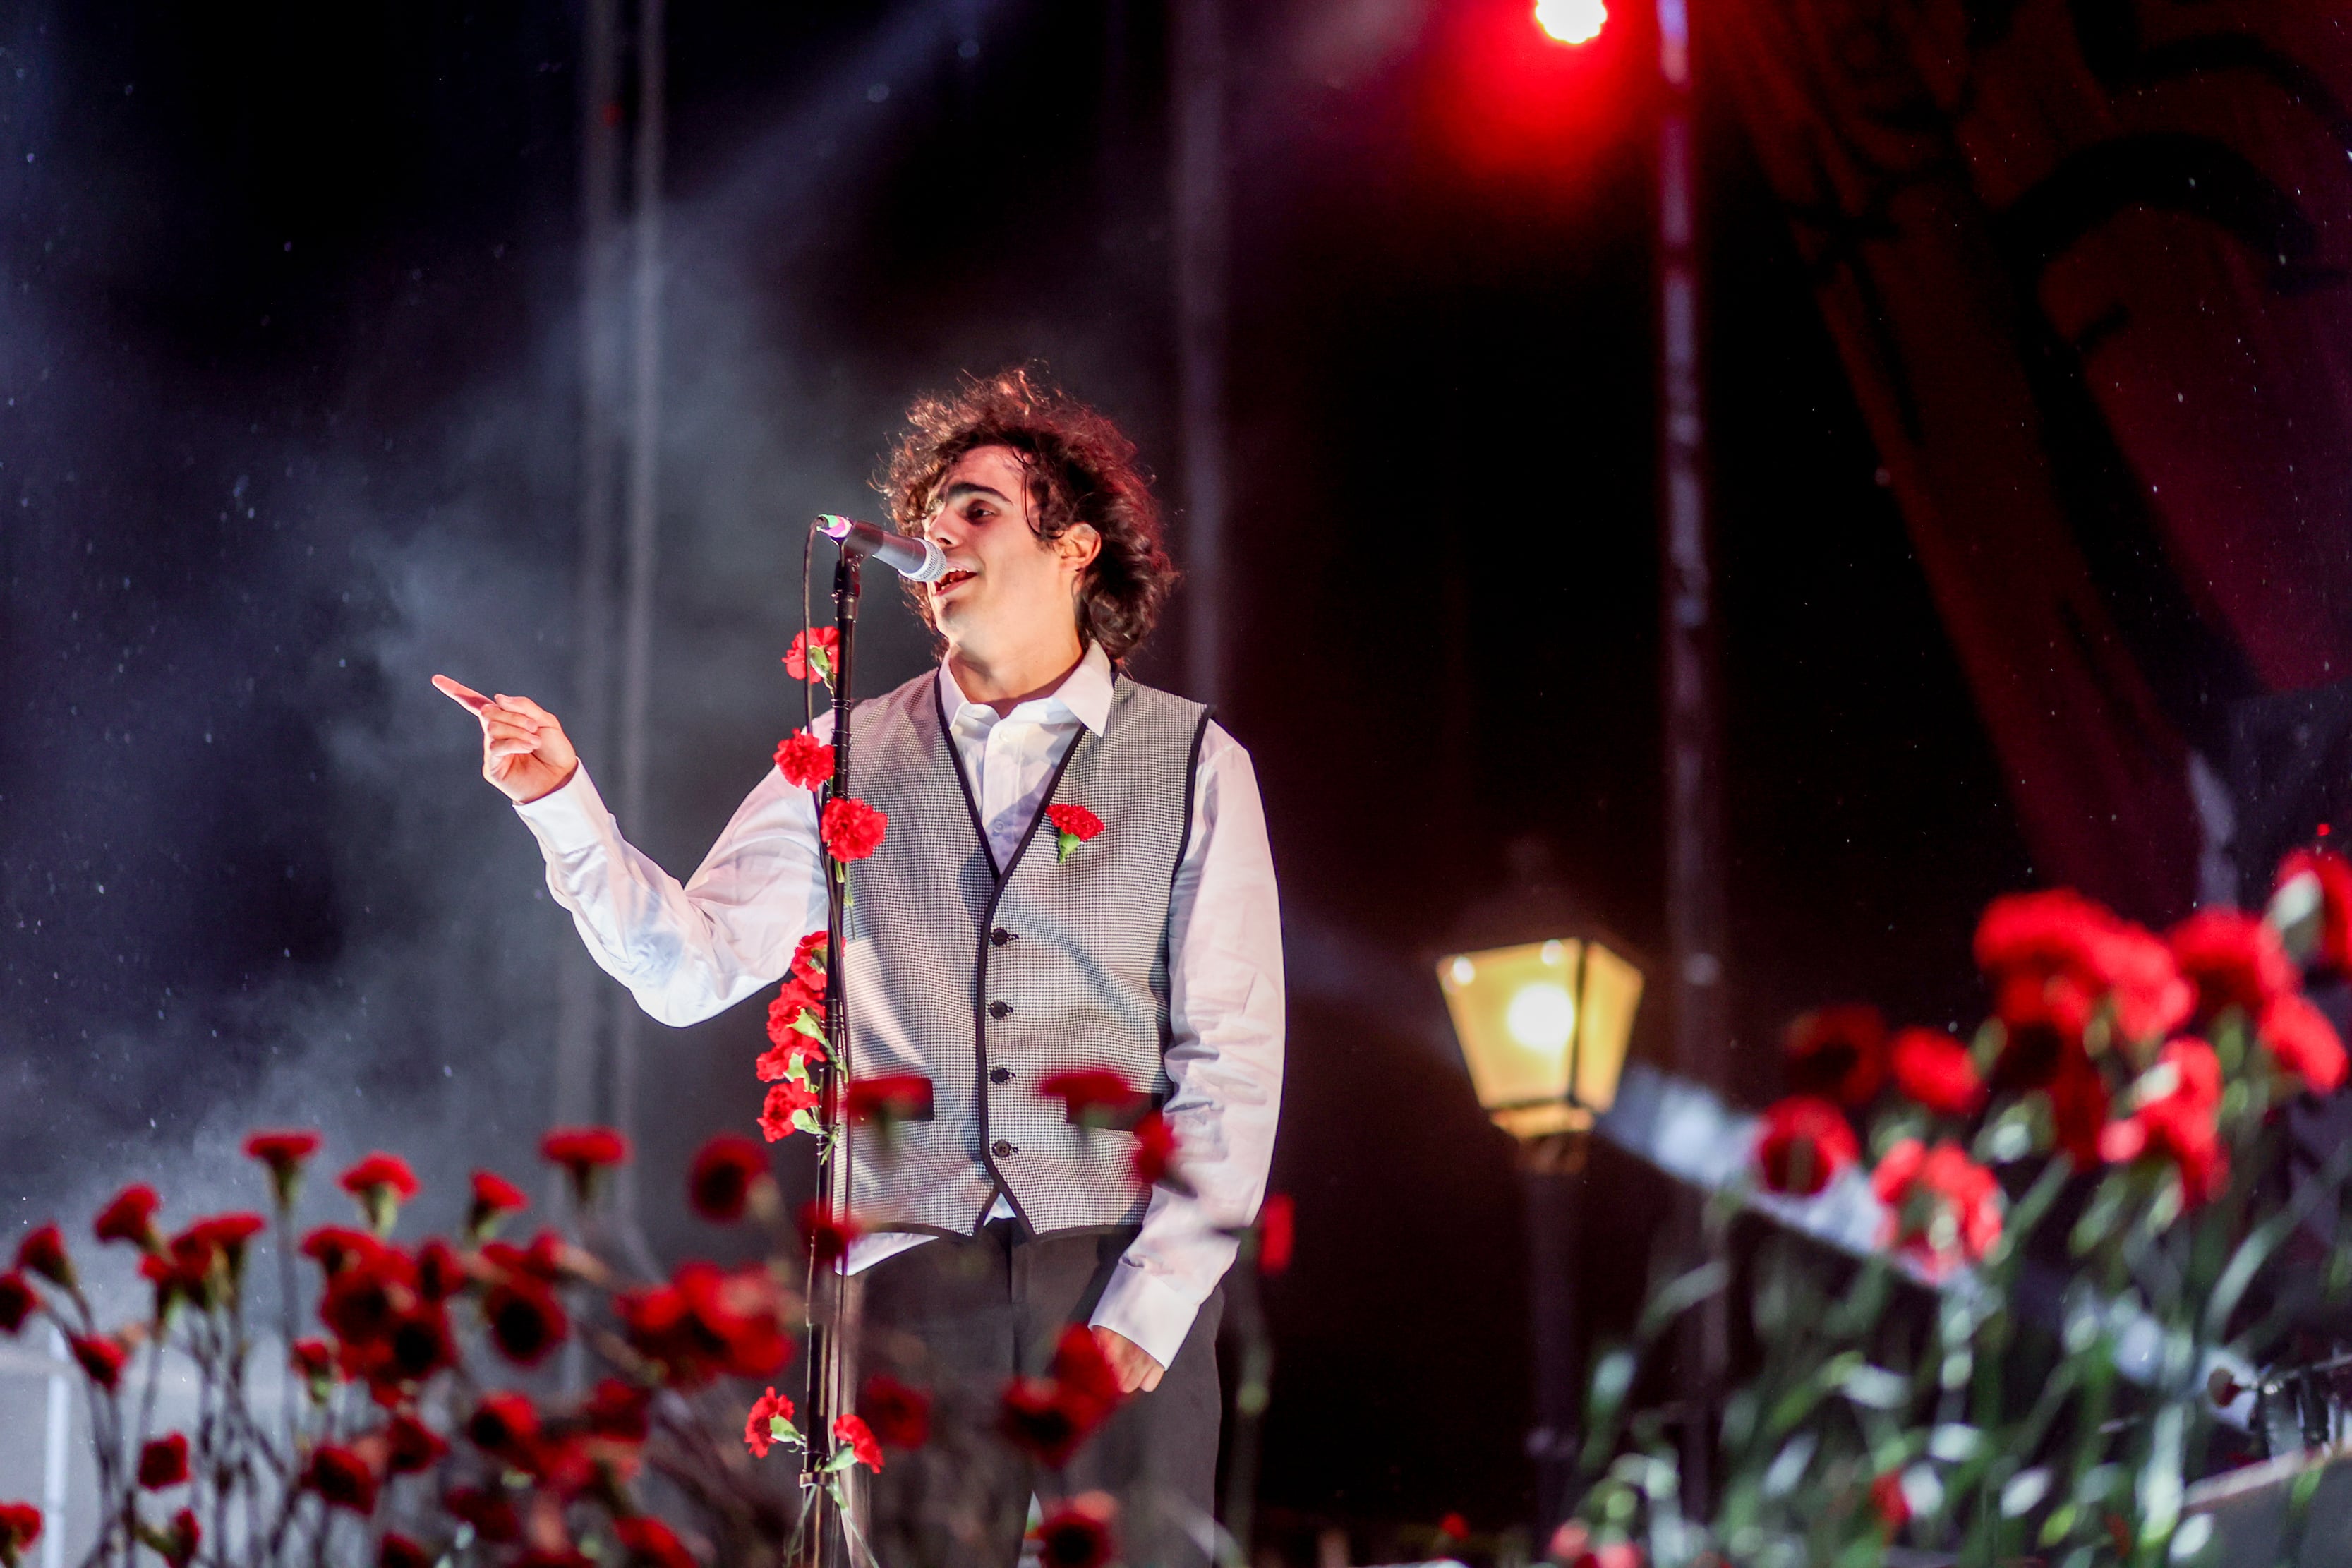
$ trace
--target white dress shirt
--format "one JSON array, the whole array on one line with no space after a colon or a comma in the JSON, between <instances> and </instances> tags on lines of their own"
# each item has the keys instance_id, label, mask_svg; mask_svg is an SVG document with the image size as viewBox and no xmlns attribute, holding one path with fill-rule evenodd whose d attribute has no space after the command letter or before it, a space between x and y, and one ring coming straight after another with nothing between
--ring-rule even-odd
<instances>
[{"instance_id":1,"label":"white dress shirt","mask_svg":"<svg viewBox=\"0 0 2352 1568\"><path fill-rule=\"evenodd\" d=\"M1192 835L1173 882L1169 918L1170 1046L1163 1057L1172 1092L1163 1110L1178 1134L1180 1164L1196 1196L1155 1188L1141 1225L1090 1321L1135 1342L1163 1365L1171 1363L1199 1309L1235 1258L1236 1242L1222 1232L1251 1224L1264 1194L1278 1110L1285 1020L1278 903L1263 810L1248 753L1213 722L1204 735L1194 788ZM814 796L772 770L743 802L693 877L684 886L623 839L583 765L561 789L515 808L542 846L551 895L570 911L593 959L659 1021L679 1026L711 1016L782 978L799 939L825 921L825 890ZM998 861L1005 864L1042 800L1055 766L1082 728L1101 734L1114 690L1108 658L1092 647L1055 693L1017 704L1008 715L966 700L944 662L936 677L950 734ZM845 1266L854 1272L929 1238L910 1233L881 1233L859 1239ZM830 713L814 725L819 740L831 739ZM1000 1194L992 1216L1013 1212Z\"/></svg>"}]
</instances>

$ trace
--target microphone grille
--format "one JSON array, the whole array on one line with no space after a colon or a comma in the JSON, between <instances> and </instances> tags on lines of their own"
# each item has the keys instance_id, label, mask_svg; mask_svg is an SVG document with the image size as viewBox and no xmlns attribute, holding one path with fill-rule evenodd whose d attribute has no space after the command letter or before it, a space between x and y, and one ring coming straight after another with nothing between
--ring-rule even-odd
<instances>
[{"instance_id":1,"label":"microphone grille","mask_svg":"<svg viewBox=\"0 0 2352 1568\"><path fill-rule=\"evenodd\" d=\"M919 584L929 584L942 576L947 569L947 564L943 552L936 542L926 537L919 540L923 551L923 560L916 570L906 574L908 581Z\"/></svg>"}]
</instances>

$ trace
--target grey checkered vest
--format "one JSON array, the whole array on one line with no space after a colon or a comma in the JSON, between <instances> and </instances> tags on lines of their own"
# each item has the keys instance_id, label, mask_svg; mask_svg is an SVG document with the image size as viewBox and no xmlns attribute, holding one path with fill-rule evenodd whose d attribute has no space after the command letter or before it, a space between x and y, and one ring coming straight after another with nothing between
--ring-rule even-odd
<instances>
[{"instance_id":1,"label":"grey checkered vest","mask_svg":"<svg viewBox=\"0 0 2352 1568\"><path fill-rule=\"evenodd\" d=\"M1082 731L1068 747L1009 868L996 867L940 703L936 670L854 709L852 793L888 816L885 841L870 858L853 863L845 963L855 1077L919 1073L932 1083L932 1119L898 1125L887 1142L871 1127L856 1131L852 1165L852 1210L866 1227L975 1235L1001 1188L1032 1234L1106 1228L1139 1222L1149 1195L1131 1178L1132 1133L1072 1125L1062 1102L1039 1095L1041 1080L1063 1068L1103 1067L1159 1100L1171 1088L1161 1058L1170 1037L1167 930L1172 879L1190 836L1193 783L1209 714L1202 706L1118 677L1103 735ZM1102 819L1104 830L1061 863L1045 805L1079 804Z\"/></svg>"}]
</instances>

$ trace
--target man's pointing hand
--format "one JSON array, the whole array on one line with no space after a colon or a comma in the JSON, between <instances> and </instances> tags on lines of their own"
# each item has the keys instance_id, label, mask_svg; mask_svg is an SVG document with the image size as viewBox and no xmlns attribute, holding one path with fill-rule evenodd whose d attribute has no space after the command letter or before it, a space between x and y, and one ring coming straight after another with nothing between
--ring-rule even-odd
<instances>
[{"instance_id":1,"label":"man's pointing hand","mask_svg":"<svg viewBox=\"0 0 2352 1568\"><path fill-rule=\"evenodd\" d=\"M432 677L434 687L475 715L481 726L484 746L483 776L510 799L523 804L551 793L569 780L578 764L577 755L556 718L528 698L507 696L488 697L442 674Z\"/></svg>"}]
</instances>

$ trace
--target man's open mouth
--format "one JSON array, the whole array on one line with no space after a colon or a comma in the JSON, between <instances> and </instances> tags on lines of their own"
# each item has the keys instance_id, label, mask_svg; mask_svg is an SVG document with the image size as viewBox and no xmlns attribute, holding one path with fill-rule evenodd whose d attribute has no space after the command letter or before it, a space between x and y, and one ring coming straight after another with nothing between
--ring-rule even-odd
<instances>
[{"instance_id":1,"label":"man's open mouth","mask_svg":"<svg viewBox=\"0 0 2352 1568\"><path fill-rule=\"evenodd\" d=\"M971 580L975 574L971 571L961 569L951 569L937 579L934 584L934 592L942 592L964 581Z\"/></svg>"}]
</instances>

